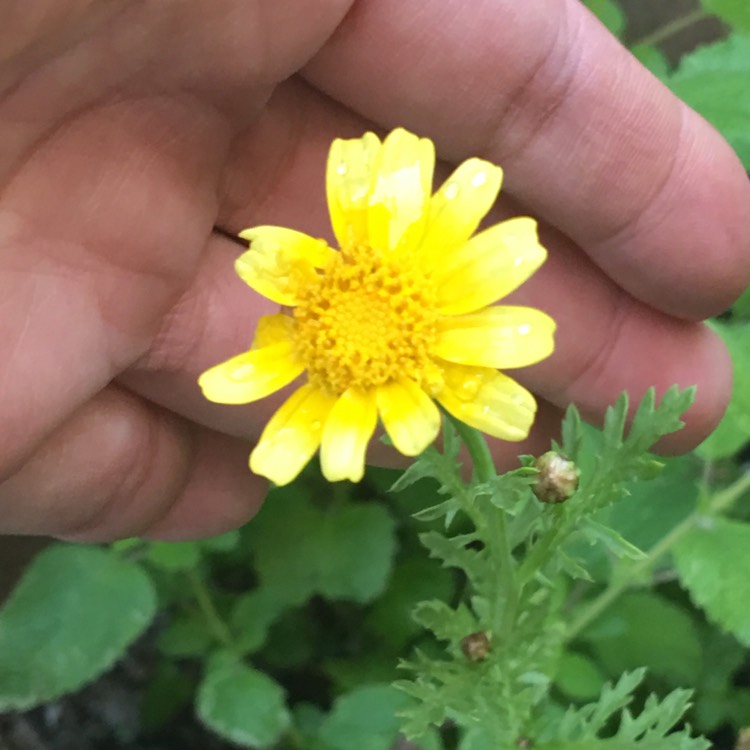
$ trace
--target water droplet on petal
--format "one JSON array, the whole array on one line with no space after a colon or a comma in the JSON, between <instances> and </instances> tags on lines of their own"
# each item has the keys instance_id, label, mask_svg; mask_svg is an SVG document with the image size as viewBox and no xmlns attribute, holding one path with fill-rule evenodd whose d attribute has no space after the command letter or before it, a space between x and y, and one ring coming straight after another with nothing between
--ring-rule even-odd
<instances>
[{"instance_id":1,"label":"water droplet on petal","mask_svg":"<svg viewBox=\"0 0 750 750\"><path fill-rule=\"evenodd\" d=\"M471 183L473 187L479 188L487 182L487 176L486 172L479 172L471 178Z\"/></svg>"},{"instance_id":2,"label":"water droplet on petal","mask_svg":"<svg viewBox=\"0 0 750 750\"><path fill-rule=\"evenodd\" d=\"M529 324L525 324L518 326L517 331L519 335L528 335L531 331L531 325Z\"/></svg>"},{"instance_id":3,"label":"water droplet on petal","mask_svg":"<svg viewBox=\"0 0 750 750\"><path fill-rule=\"evenodd\" d=\"M255 365L248 363L235 368L229 375L229 378L236 381L243 381L249 379L256 371Z\"/></svg>"},{"instance_id":4,"label":"water droplet on petal","mask_svg":"<svg viewBox=\"0 0 750 750\"><path fill-rule=\"evenodd\" d=\"M456 182L450 181L446 187L445 192L445 199L452 200L456 198L459 192L459 186Z\"/></svg>"},{"instance_id":5,"label":"water droplet on petal","mask_svg":"<svg viewBox=\"0 0 750 750\"><path fill-rule=\"evenodd\" d=\"M322 422L319 420L314 420L310 425L310 427L313 432L317 432L321 430L322 428Z\"/></svg>"},{"instance_id":6,"label":"water droplet on petal","mask_svg":"<svg viewBox=\"0 0 750 750\"><path fill-rule=\"evenodd\" d=\"M346 174L347 172L347 166L346 162L341 161L337 166L336 169L337 174L342 176Z\"/></svg>"},{"instance_id":7,"label":"water droplet on petal","mask_svg":"<svg viewBox=\"0 0 750 750\"><path fill-rule=\"evenodd\" d=\"M460 397L465 400L473 400L476 396L481 385L481 380L475 377L473 378L469 378L462 383L460 389Z\"/></svg>"}]
</instances>

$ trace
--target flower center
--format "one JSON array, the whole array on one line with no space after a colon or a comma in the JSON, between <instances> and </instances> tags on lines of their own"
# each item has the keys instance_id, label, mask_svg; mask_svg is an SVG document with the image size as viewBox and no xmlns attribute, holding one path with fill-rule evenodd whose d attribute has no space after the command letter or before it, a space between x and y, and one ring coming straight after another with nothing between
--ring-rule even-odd
<instances>
[{"instance_id":1,"label":"flower center","mask_svg":"<svg viewBox=\"0 0 750 750\"><path fill-rule=\"evenodd\" d=\"M296 348L307 368L310 381L333 395L338 395L351 387L363 390L382 385L401 377L408 377L421 384L432 377L433 366L429 353L436 336L437 311L434 290L414 263L402 255L385 257L366 246L342 250L314 280L307 280L298 291L299 304L293 309L297 325Z\"/></svg>"}]
</instances>

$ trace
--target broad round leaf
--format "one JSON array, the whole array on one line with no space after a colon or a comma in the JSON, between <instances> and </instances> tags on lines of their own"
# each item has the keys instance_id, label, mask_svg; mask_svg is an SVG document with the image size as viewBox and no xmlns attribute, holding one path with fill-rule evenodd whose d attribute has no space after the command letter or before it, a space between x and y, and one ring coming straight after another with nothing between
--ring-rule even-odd
<instances>
[{"instance_id":1,"label":"broad round leaf","mask_svg":"<svg viewBox=\"0 0 750 750\"><path fill-rule=\"evenodd\" d=\"M156 600L151 581L138 565L119 559L114 553L101 548L61 544L48 548L36 558L0 612L0 710L29 708L75 690L97 677L114 663L149 624L155 614Z\"/></svg>"}]
</instances>

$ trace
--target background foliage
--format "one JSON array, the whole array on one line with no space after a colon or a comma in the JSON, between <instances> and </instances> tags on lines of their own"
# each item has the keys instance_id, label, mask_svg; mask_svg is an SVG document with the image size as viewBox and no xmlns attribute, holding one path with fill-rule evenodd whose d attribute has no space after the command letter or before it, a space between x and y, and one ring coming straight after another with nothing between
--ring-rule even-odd
<instances>
[{"instance_id":1,"label":"background foliage","mask_svg":"<svg viewBox=\"0 0 750 750\"><path fill-rule=\"evenodd\" d=\"M579 424L573 411L567 417L562 446L582 470L581 489L569 504L544 507L528 494L533 472L521 470L488 489L485 482L462 488L450 453L426 455L408 474L373 469L359 487L327 485L312 467L294 486L274 490L257 518L244 528L215 539L175 544L130 540L105 548L58 544L39 555L0 612L0 711L21 711L50 702L97 679L138 640L149 658L137 747L161 748L173 725L195 716L215 734L240 747L318 750L386 750L407 746L399 732L406 731L421 750L481 750L531 746L571 750L634 748L696 750L707 746L695 733L707 734L718 748L732 748L750 721L750 520L744 504L746 449L750 433L750 292L713 324L729 347L737 369L731 406L717 431L693 454L659 464L645 452L658 435L673 428L687 401L675 392L658 407L646 400L632 431L623 435L624 401L611 410L603 433ZM703 0L702 7L629 44L640 60L723 133L750 169L750 4L745 0ZM726 23L723 37L670 64L661 43L709 13ZM491 578L490 527L501 514L518 563L512 581ZM587 4L616 35L628 34L625 13L614 0L588 0ZM491 655L474 661L461 645L468 634L506 635L493 641ZM492 598L504 592L496 611L508 611L509 591L517 598L514 619L494 623Z\"/></svg>"}]
</instances>

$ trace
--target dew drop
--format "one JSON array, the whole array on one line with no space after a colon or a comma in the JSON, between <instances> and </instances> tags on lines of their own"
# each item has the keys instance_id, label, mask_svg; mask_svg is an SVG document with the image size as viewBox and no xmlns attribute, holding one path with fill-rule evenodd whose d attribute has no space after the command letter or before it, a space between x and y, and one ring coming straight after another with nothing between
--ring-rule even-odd
<instances>
[{"instance_id":1,"label":"dew drop","mask_svg":"<svg viewBox=\"0 0 750 750\"><path fill-rule=\"evenodd\" d=\"M479 172L471 178L471 183L473 187L479 188L487 182L487 176L486 172Z\"/></svg>"},{"instance_id":2,"label":"dew drop","mask_svg":"<svg viewBox=\"0 0 750 750\"><path fill-rule=\"evenodd\" d=\"M347 172L347 166L346 162L341 161L337 166L336 169L337 174L341 176L345 175Z\"/></svg>"},{"instance_id":3,"label":"dew drop","mask_svg":"<svg viewBox=\"0 0 750 750\"><path fill-rule=\"evenodd\" d=\"M236 381L243 381L251 377L256 371L255 365L249 363L240 366L236 368L229 374L229 378Z\"/></svg>"},{"instance_id":4,"label":"dew drop","mask_svg":"<svg viewBox=\"0 0 750 750\"><path fill-rule=\"evenodd\" d=\"M531 325L529 324L525 324L518 326L517 331L519 335L528 335L531 331Z\"/></svg>"},{"instance_id":5,"label":"dew drop","mask_svg":"<svg viewBox=\"0 0 750 750\"><path fill-rule=\"evenodd\" d=\"M455 182L449 182L445 190L445 199L452 200L456 198L459 192L459 185Z\"/></svg>"},{"instance_id":6,"label":"dew drop","mask_svg":"<svg viewBox=\"0 0 750 750\"><path fill-rule=\"evenodd\" d=\"M460 396L466 400L471 400L475 398L480 388L481 382L479 378L470 378L461 383Z\"/></svg>"}]
</instances>

